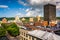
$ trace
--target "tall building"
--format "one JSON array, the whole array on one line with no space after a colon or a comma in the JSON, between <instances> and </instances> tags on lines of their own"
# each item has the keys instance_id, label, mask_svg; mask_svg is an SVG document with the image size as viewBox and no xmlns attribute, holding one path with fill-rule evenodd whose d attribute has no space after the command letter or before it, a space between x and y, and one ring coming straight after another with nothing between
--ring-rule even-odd
<instances>
[{"instance_id":1,"label":"tall building","mask_svg":"<svg viewBox=\"0 0 60 40\"><path fill-rule=\"evenodd\" d=\"M48 4L44 5L44 20L47 21L55 20L56 18L56 5L51 4Z\"/></svg>"}]
</instances>

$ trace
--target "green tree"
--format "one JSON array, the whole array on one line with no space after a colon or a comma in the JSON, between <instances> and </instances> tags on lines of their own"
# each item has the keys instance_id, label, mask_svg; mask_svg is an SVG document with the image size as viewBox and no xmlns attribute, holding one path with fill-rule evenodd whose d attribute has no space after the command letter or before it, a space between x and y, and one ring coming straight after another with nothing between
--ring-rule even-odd
<instances>
[{"instance_id":1,"label":"green tree","mask_svg":"<svg viewBox=\"0 0 60 40\"><path fill-rule=\"evenodd\" d=\"M7 30L10 35L15 37L19 35L20 34L19 29L19 28L15 23L11 23L11 24L8 28Z\"/></svg>"},{"instance_id":2,"label":"green tree","mask_svg":"<svg viewBox=\"0 0 60 40\"><path fill-rule=\"evenodd\" d=\"M2 26L10 35L15 37L19 35L20 34L19 29L19 27L14 23L7 24L5 23L0 24L2 25Z\"/></svg>"},{"instance_id":3,"label":"green tree","mask_svg":"<svg viewBox=\"0 0 60 40\"><path fill-rule=\"evenodd\" d=\"M5 36L6 32L4 28L0 27L0 37Z\"/></svg>"},{"instance_id":4,"label":"green tree","mask_svg":"<svg viewBox=\"0 0 60 40\"><path fill-rule=\"evenodd\" d=\"M3 23L1 24L3 28L7 30L7 29L9 26L9 24Z\"/></svg>"}]
</instances>

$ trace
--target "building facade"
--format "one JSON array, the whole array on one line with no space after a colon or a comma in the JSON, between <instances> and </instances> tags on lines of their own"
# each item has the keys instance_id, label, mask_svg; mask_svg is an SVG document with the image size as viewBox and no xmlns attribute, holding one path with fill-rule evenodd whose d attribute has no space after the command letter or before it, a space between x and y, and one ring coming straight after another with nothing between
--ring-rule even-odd
<instances>
[{"instance_id":1,"label":"building facade","mask_svg":"<svg viewBox=\"0 0 60 40\"><path fill-rule=\"evenodd\" d=\"M47 4L45 5L44 6L44 20L47 21L56 20L56 5L51 4Z\"/></svg>"},{"instance_id":2,"label":"building facade","mask_svg":"<svg viewBox=\"0 0 60 40\"><path fill-rule=\"evenodd\" d=\"M20 29L20 40L42 40L38 38L28 34L28 31L23 29Z\"/></svg>"}]
</instances>

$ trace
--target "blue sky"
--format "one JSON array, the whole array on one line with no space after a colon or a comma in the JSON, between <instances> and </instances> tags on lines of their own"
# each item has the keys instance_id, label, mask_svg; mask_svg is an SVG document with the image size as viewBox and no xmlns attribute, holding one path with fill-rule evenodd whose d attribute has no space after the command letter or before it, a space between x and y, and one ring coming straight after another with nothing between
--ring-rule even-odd
<instances>
[{"instance_id":1,"label":"blue sky","mask_svg":"<svg viewBox=\"0 0 60 40\"><path fill-rule=\"evenodd\" d=\"M49 0L44 0L46 1L42 0L43 1L39 0L38 1L36 0L0 0L0 17L15 17L17 15L20 17L29 17L33 16L34 17L38 15L39 16L43 16L44 12L43 11L43 5L45 5L47 3L51 3L57 6L56 8L57 12L55 13L58 15L55 15L60 17L60 1L58 0L57 2L56 0L51 2L51 0L47 1Z\"/></svg>"}]
</instances>

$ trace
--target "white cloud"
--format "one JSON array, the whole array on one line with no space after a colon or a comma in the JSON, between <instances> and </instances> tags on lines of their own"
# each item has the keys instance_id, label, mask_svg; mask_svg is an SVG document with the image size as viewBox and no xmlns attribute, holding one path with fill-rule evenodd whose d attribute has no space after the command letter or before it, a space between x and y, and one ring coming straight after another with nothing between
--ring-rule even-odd
<instances>
[{"instance_id":1,"label":"white cloud","mask_svg":"<svg viewBox=\"0 0 60 40\"><path fill-rule=\"evenodd\" d=\"M57 10L58 9L60 8L60 2L59 5L56 6Z\"/></svg>"},{"instance_id":2,"label":"white cloud","mask_svg":"<svg viewBox=\"0 0 60 40\"><path fill-rule=\"evenodd\" d=\"M27 12L26 16L29 17L36 17L38 15L42 16L41 12L42 13L39 9L34 9L36 10L31 10L27 11ZM28 9L27 8L27 10L28 10Z\"/></svg>"},{"instance_id":3,"label":"white cloud","mask_svg":"<svg viewBox=\"0 0 60 40\"><path fill-rule=\"evenodd\" d=\"M18 0L19 3L24 5L25 6L29 4L23 2L22 0Z\"/></svg>"},{"instance_id":4,"label":"white cloud","mask_svg":"<svg viewBox=\"0 0 60 40\"><path fill-rule=\"evenodd\" d=\"M0 8L8 8L8 6L6 5L0 5Z\"/></svg>"},{"instance_id":5,"label":"white cloud","mask_svg":"<svg viewBox=\"0 0 60 40\"><path fill-rule=\"evenodd\" d=\"M32 16L32 14L30 10L26 15L26 16L30 17L28 16Z\"/></svg>"},{"instance_id":6,"label":"white cloud","mask_svg":"<svg viewBox=\"0 0 60 40\"><path fill-rule=\"evenodd\" d=\"M27 2L31 3L29 4L36 8L43 8L43 4L44 5L48 3L56 5L56 9L59 10L60 10L60 0L37 0L39 1L35 0L30 0Z\"/></svg>"},{"instance_id":7,"label":"white cloud","mask_svg":"<svg viewBox=\"0 0 60 40\"><path fill-rule=\"evenodd\" d=\"M55 8L60 9L60 5L59 5Z\"/></svg>"},{"instance_id":8,"label":"white cloud","mask_svg":"<svg viewBox=\"0 0 60 40\"><path fill-rule=\"evenodd\" d=\"M47 4L48 3L56 5L57 12L59 9L60 11L60 0L26 0L26 2L24 2L21 0L20 1L20 3L23 4L23 5L26 4L25 6L29 6L32 7L32 11L31 9L27 9L26 12L27 12L26 16L34 16L39 15L43 15L43 5ZM23 3L21 3L21 2L22 2Z\"/></svg>"},{"instance_id":9,"label":"white cloud","mask_svg":"<svg viewBox=\"0 0 60 40\"><path fill-rule=\"evenodd\" d=\"M20 13L15 14L18 15L20 17L24 17L24 14Z\"/></svg>"},{"instance_id":10,"label":"white cloud","mask_svg":"<svg viewBox=\"0 0 60 40\"><path fill-rule=\"evenodd\" d=\"M19 8L19 10L26 10L23 8Z\"/></svg>"},{"instance_id":11,"label":"white cloud","mask_svg":"<svg viewBox=\"0 0 60 40\"><path fill-rule=\"evenodd\" d=\"M21 15L21 13L17 13L16 15Z\"/></svg>"},{"instance_id":12,"label":"white cloud","mask_svg":"<svg viewBox=\"0 0 60 40\"><path fill-rule=\"evenodd\" d=\"M30 4L34 5L35 4L40 4L41 2L40 3L41 0L36 1L38 0L30 0Z\"/></svg>"},{"instance_id":13,"label":"white cloud","mask_svg":"<svg viewBox=\"0 0 60 40\"><path fill-rule=\"evenodd\" d=\"M27 2L23 2L23 0L18 0L19 2L23 4L28 2L28 5L30 2L31 5L35 4L33 5L37 4L41 4L44 3L42 4L49 3L53 3L53 4L57 2L60 2L60 0L24 0Z\"/></svg>"},{"instance_id":14,"label":"white cloud","mask_svg":"<svg viewBox=\"0 0 60 40\"><path fill-rule=\"evenodd\" d=\"M26 2L24 2L21 0L19 0L19 4L20 3L24 5L29 5L34 8L42 8L43 5L48 3L53 4L58 5L60 2L60 0L26 0ZM57 3L58 3L58 4L57 4Z\"/></svg>"},{"instance_id":15,"label":"white cloud","mask_svg":"<svg viewBox=\"0 0 60 40\"><path fill-rule=\"evenodd\" d=\"M30 12L28 11L32 10L32 8L28 8L27 10L26 8L26 12Z\"/></svg>"},{"instance_id":16,"label":"white cloud","mask_svg":"<svg viewBox=\"0 0 60 40\"><path fill-rule=\"evenodd\" d=\"M41 16L43 15L39 12L42 10L37 9L33 10L32 11L31 8L27 9L26 10L26 14L20 13L15 14L18 15L20 17L36 17L37 15Z\"/></svg>"},{"instance_id":17,"label":"white cloud","mask_svg":"<svg viewBox=\"0 0 60 40\"><path fill-rule=\"evenodd\" d=\"M60 10L60 3L58 3L56 7L57 10Z\"/></svg>"},{"instance_id":18,"label":"white cloud","mask_svg":"<svg viewBox=\"0 0 60 40\"><path fill-rule=\"evenodd\" d=\"M56 4L56 2L60 2L60 0L37 0L39 1L35 0L28 0L28 2L32 5L38 4L36 5L40 4L44 4L43 5L48 3L52 4Z\"/></svg>"}]
</instances>

